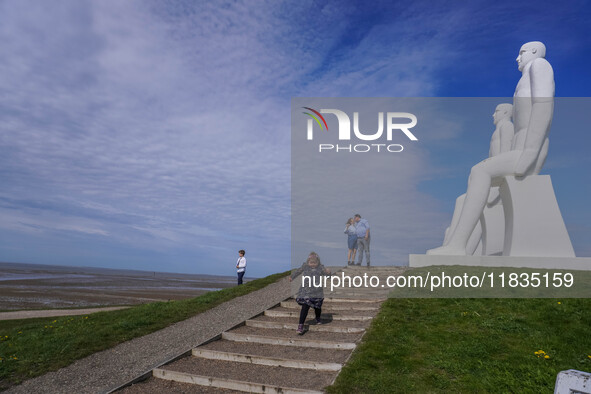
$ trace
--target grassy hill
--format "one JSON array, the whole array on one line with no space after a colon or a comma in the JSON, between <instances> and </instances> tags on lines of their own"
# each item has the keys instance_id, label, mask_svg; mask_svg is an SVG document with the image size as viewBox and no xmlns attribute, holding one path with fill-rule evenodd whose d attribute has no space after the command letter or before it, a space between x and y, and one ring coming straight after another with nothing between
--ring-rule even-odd
<instances>
[{"instance_id":1,"label":"grassy hill","mask_svg":"<svg viewBox=\"0 0 591 394\"><path fill-rule=\"evenodd\" d=\"M205 311L232 299L262 288L289 274L288 271L249 281L243 285L211 292L198 297L179 301L159 302L136 306L123 310L108 312L100 312L84 316L69 316L54 318L44 318L0 321L0 391L22 381L66 366L77 360L96 352L110 348L118 344L156 331Z\"/></svg>"},{"instance_id":2,"label":"grassy hill","mask_svg":"<svg viewBox=\"0 0 591 394\"><path fill-rule=\"evenodd\" d=\"M557 372L571 368L591 372L591 300L587 299L390 299L385 302L364 338L364 343L360 345L329 391L333 393L357 392L368 393L417 392L553 392Z\"/></svg>"}]
</instances>

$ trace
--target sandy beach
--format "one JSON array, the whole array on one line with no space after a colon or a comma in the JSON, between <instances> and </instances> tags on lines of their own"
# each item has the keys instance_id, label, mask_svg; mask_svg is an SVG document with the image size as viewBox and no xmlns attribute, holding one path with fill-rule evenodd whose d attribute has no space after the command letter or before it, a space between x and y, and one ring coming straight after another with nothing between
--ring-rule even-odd
<instances>
[{"instance_id":1,"label":"sandy beach","mask_svg":"<svg viewBox=\"0 0 591 394\"><path fill-rule=\"evenodd\" d=\"M141 304L149 302L186 299L200 295L213 290L234 286L236 278L228 276L218 276L153 272L82 267L71 267L12 263L0 263L0 311L7 311L29 309L70 308Z\"/></svg>"}]
</instances>

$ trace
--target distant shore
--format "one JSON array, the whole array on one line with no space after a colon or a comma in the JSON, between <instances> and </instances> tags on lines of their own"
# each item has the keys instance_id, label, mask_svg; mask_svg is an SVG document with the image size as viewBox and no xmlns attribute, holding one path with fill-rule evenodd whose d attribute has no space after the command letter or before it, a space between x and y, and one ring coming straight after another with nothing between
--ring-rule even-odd
<instances>
[{"instance_id":1,"label":"distant shore","mask_svg":"<svg viewBox=\"0 0 591 394\"><path fill-rule=\"evenodd\" d=\"M0 310L5 311L27 309L68 308L122 305L132 305L158 301L178 300L194 297L210 291L235 286L235 276L220 276L109 269L90 267L75 267L48 265L13 263L0 263Z\"/></svg>"}]
</instances>

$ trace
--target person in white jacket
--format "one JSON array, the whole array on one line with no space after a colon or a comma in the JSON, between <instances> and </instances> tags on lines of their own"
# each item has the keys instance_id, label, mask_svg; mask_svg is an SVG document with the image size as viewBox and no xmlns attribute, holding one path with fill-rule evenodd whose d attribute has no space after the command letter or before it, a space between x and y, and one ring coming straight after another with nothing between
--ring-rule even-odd
<instances>
[{"instance_id":1,"label":"person in white jacket","mask_svg":"<svg viewBox=\"0 0 591 394\"><path fill-rule=\"evenodd\" d=\"M243 279L245 272L247 263L246 260L245 255L245 251L243 250L239 250L238 253L239 253L239 257L236 264L238 279L238 285L244 284L243 283Z\"/></svg>"}]
</instances>

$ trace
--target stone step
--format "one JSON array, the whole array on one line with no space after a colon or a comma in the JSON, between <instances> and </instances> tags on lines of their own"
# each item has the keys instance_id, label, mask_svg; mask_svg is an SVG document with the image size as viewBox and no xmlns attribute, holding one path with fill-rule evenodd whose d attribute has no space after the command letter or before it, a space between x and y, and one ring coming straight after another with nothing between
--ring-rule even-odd
<instances>
[{"instance_id":1,"label":"stone step","mask_svg":"<svg viewBox=\"0 0 591 394\"><path fill-rule=\"evenodd\" d=\"M333 287L363 288L381 288L383 284L385 289L389 283L393 284L394 283L393 279L388 280L388 278L393 278L401 276L402 274L392 272L388 273L362 272L344 272L332 275L332 278L325 281L319 282L318 280L310 282L314 285L321 287L325 290L329 290ZM307 280L304 282L302 276L293 280L291 286L297 290L303 284L309 285Z\"/></svg>"},{"instance_id":2,"label":"stone step","mask_svg":"<svg viewBox=\"0 0 591 394\"><path fill-rule=\"evenodd\" d=\"M385 301L390 293L390 291L371 292L342 290L336 290L333 292L325 292L327 297L342 299L352 299L358 302L363 299L368 300L371 302L380 301Z\"/></svg>"},{"instance_id":3,"label":"stone step","mask_svg":"<svg viewBox=\"0 0 591 394\"><path fill-rule=\"evenodd\" d=\"M368 321L350 320L346 321L340 320L331 320L331 316L327 314L321 314L321 324L317 324L313 312L309 312L306 320L304 324L307 324L317 326L325 325L327 326L350 327L359 327L364 328L368 327L370 322ZM264 321L268 321L278 323L292 323L296 324L299 320L299 314L298 318L290 317L273 317L265 315L260 315L251 320Z\"/></svg>"},{"instance_id":4,"label":"stone step","mask_svg":"<svg viewBox=\"0 0 591 394\"><path fill-rule=\"evenodd\" d=\"M323 306L328 304L329 306L338 305L346 305L349 303L364 303L378 305L387 299L386 297L379 298L373 299L355 299L350 297L344 298L337 298L328 296L325 297Z\"/></svg>"},{"instance_id":5,"label":"stone step","mask_svg":"<svg viewBox=\"0 0 591 394\"><path fill-rule=\"evenodd\" d=\"M238 394L245 393L242 391L232 390L209 386L209 387L193 384L161 379L153 376L146 380L135 383L115 392L118 394L160 394L164 393L169 394Z\"/></svg>"},{"instance_id":6,"label":"stone step","mask_svg":"<svg viewBox=\"0 0 591 394\"><path fill-rule=\"evenodd\" d=\"M343 273L346 276L362 276L367 275L368 277L372 276L376 276L386 278L389 276L394 276L403 275L405 272L398 270L377 270L369 269L371 270L363 269L350 269L352 270L347 270L333 274L342 278Z\"/></svg>"},{"instance_id":7,"label":"stone step","mask_svg":"<svg viewBox=\"0 0 591 394\"><path fill-rule=\"evenodd\" d=\"M336 291L346 291L350 293L370 294L374 293L378 294L384 292L386 293L391 291L395 288L387 286L386 282L381 282L383 283L376 287L368 286L358 286L360 287L352 286L335 286L331 291L331 287L322 289L326 298L329 294Z\"/></svg>"},{"instance_id":8,"label":"stone step","mask_svg":"<svg viewBox=\"0 0 591 394\"><path fill-rule=\"evenodd\" d=\"M378 310L354 310L348 309L338 310L334 310L330 308L326 308L323 304L322 309L322 315L328 315L333 316L340 315L363 316L373 316L377 315ZM291 312L297 312L299 316L301 310L301 306L294 308L286 308L279 305L274 307L268 310L276 311ZM309 310L309 314L313 314L314 312L313 308Z\"/></svg>"},{"instance_id":9,"label":"stone step","mask_svg":"<svg viewBox=\"0 0 591 394\"><path fill-rule=\"evenodd\" d=\"M389 276L395 276L402 275L404 272L397 270L393 270L389 271L387 270L374 270L376 271L370 269L369 271L360 269L354 269L350 270L347 270L333 274L333 276L336 276L342 279L344 274L346 280L348 281L347 276L353 277L354 276L358 276L362 278L367 274L368 280L372 276L374 276L385 279ZM337 282L332 282L329 278L329 283L335 283Z\"/></svg>"},{"instance_id":10,"label":"stone step","mask_svg":"<svg viewBox=\"0 0 591 394\"><path fill-rule=\"evenodd\" d=\"M125 388L123 392L130 394L141 393L193 393L230 394L240 392L273 393L320 393L333 382L372 319L378 312L384 296L376 292L368 298L352 298L351 294L326 297L323 307L322 324L306 324L304 335L298 335L296 331L300 306L291 298L251 319L244 321L242 325L223 333L220 339L206 343L192 350L190 356L183 357L156 369L152 370L152 378ZM308 315L307 323L315 323L313 310Z\"/></svg>"},{"instance_id":11,"label":"stone step","mask_svg":"<svg viewBox=\"0 0 591 394\"><path fill-rule=\"evenodd\" d=\"M255 356L274 357L292 360L302 360L326 363L332 363L343 364L348 359L351 349L328 349L294 346L286 346L275 344L268 344L240 342L221 339L197 347L196 349L202 349L218 351L253 355Z\"/></svg>"},{"instance_id":12,"label":"stone step","mask_svg":"<svg viewBox=\"0 0 591 394\"><path fill-rule=\"evenodd\" d=\"M275 386L264 384L252 383L248 381L243 381L231 379L219 378L213 378L209 376L199 375L183 372L178 372L157 368L153 370L153 377L159 379L168 380L176 382L212 388L217 388L235 390L240 392L259 393L295 394L312 393L322 393L322 391L313 391L305 389L290 388L281 386Z\"/></svg>"},{"instance_id":13,"label":"stone step","mask_svg":"<svg viewBox=\"0 0 591 394\"><path fill-rule=\"evenodd\" d=\"M296 330L300 307L293 299L285 300L277 306L252 319L246 320L244 324L222 334L220 339L205 344L193 349L190 356L184 357L152 371L153 377L144 382L128 387L130 393L153 393L168 392L191 393L195 392L229 394L236 391L266 393L319 393L333 382L372 319L377 313L381 304L387 297L375 291L367 297L354 298L352 294L342 294L338 292L325 298L322 316L322 324L305 324L305 335L297 335ZM310 311L307 322L314 323L314 312Z\"/></svg>"},{"instance_id":14,"label":"stone step","mask_svg":"<svg viewBox=\"0 0 591 394\"><path fill-rule=\"evenodd\" d=\"M192 356L213 360L219 360L270 366L290 368L309 369L321 371L340 371L342 365L338 363L316 361L300 360L277 357L260 356L256 355L221 351L199 348L192 349Z\"/></svg>"},{"instance_id":15,"label":"stone step","mask_svg":"<svg viewBox=\"0 0 591 394\"><path fill-rule=\"evenodd\" d=\"M375 306L367 303L363 303L355 304L351 303L335 305L335 303L324 303L322 310L327 312L336 311L375 311L379 310L379 306L376 302ZM284 301L280 303L280 307L293 309L296 308L301 308L301 305L294 301Z\"/></svg>"},{"instance_id":16,"label":"stone step","mask_svg":"<svg viewBox=\"0 0 591 394\"><path fill-rule=\"evenodd\" d=\"M374 298L387 298L388 294L394 289L386 288L381 289L363 288L336 288L331 291L329 290L325 291L325 296L330 297L334 295L343 294L350 296L359 296L363 298L368 298L368 296L372 296Z\"/></svg>"},{"instance_id":17,"label":"stone step","mask_svg":"<svg viewBox=\"0 0 591 394\"><path fill-rule=\"evenodd\" d=\"M356 344L353 342L344 342L324 341L300 338L290 338L276 337L252 334L244 334L233 332L226 332L222 334L222 339L238 342L275 345L309 348L326 349L334 349L351 350L355 348Z\"/></svg>"},{"instance_id":18,"label":"stone step","mask_svg":"<svg viewBox=\"0 0 591 394\"><path fill-rule=\"evenodd\" d=\"M192 357L185 357L154 371L154 376L192 383L207 386L213 386L229 389L256 392L285 392L289 389L293 392L312 391L319 391L331 384L338 372L316 371L312 372L305 369L281 367L207 359Z\"/></svg>"},{"instance_id":19,"label":"stone step","mask_svg":"<svg viewBox=\"0 0 591 394\"><path fill-rule=\"evenodd\" d=\"M352 315L344 315L323 313L323 318L325 319L347 321L367 321L372 319L372 316ZM294 311L279 311L271 309L272 310L266 310L264 313L265 316L274 317L291 317L295 318L299 317L300 312Z\"/></svg>"},{"instance_id":20,"label":"stone step","mask_svg":"<svg viewBox=\"0 0 591 394\"><path fill-rule=\"evenodd\" d=\"M365 264L360 266L358 265L354 265L342 267L338 270L341 271L355 270L378 271L404 271L408 269L408 267L404 266L380 266L372 265L368 268ZM333 270L334 273L337 270Z\"/></svg>"},{"instance_id":21,"label":"stone step","mask_svg":"<svg viewBox=\"0 0 591 394\"><path fill-rule=\"evenodd\" d=\"M306 331L332 332L339 333L360 333L365 332L365 328L344 326L338 326L331 324L323 324L321 325L305 325ZM267 321L260 319L255 320L248 320L244 323L248 326L263 328L279 329L296 330L298 326L297 322L293 323L277 321Z\"/></svg>"},{"instance_id":22,"label":"stone step","mask_svg":"<svg viewBox=\"0 0 591 394\"><path fill-rule=\"evenodd\" d=\"M333 279L333 281L329 280L324 288L329 290L331 286L341 285L339 287L347 286L348 287L370 287L375 286L374 288L381 287L382 283L386 287L388 283L394 283L392 279L388 282L388 278L397 277L403 275L402 273L398 273L392 272L388 273L362 272L345 272L334 275L341 280ZM375 278L379 279L377 282ZM352 279L349 281L349 277Z\"/></svg>"},{"instance_id":23,"label":"stone step","mask_svg":"<svg viewBox=\"0 0 591 394\"><path fill-rule=\"evenodd\" d=\"M358 301L365 298L365 299L374 301L378 299L382 300L386 300L387 298L387 294L383 297L369 296L370 295L363 297L365 296L347 294L341 293L337 293L330 296L337 297L340 299L355 299L355 301Z\"/></svg>"},{"instance_id":24,"label":"stone step","mask_svg":"<svg viewBox=\"0 0 591 394\"><path fill-rule=\"evenodd\" d=\"M338 333L330 332L324 332L316 331L307 333L302 336L296 333L295 329L274 328L264 327L255 327L244 325L233 329L228 333L233 333L247 335L253 335L278 338L291 339L321 341L352 343L358 342L361 338L363 332L351 333L342 332Z\"/></svg>"}]
</instances>

